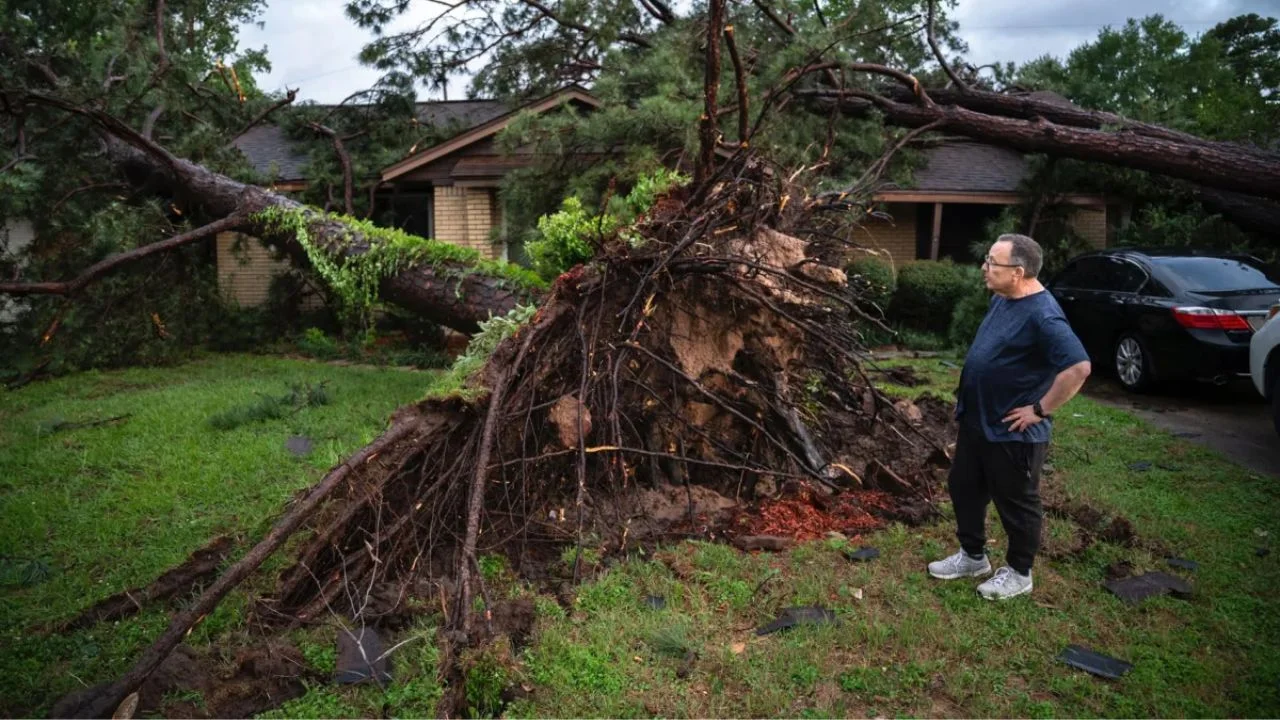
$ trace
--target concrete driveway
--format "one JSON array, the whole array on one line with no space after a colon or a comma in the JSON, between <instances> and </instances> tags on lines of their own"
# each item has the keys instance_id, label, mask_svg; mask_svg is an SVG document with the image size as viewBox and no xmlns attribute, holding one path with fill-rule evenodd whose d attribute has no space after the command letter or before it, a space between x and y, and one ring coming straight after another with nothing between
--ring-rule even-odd
<instances>
[{"instance_id":1,"label":"concrete driveway","mask_svg":"<svg viewBox=\"0 0 1280 720\"><path fill-rule=\"evenodd\" d=\"M1100 402L1130 412L1155 426L1173 433L1182 434L1189 441L1214 449L1241 465L1257 472L1280 477L1280 439L1275 432L1269 406L1246 379L1221 386L1195 383L1179 389L1162 391L1158 394L1137 395L1124 391L1114 379L1091 377L1084 390L1086 395Z\"/></svg>"}]
</instances>

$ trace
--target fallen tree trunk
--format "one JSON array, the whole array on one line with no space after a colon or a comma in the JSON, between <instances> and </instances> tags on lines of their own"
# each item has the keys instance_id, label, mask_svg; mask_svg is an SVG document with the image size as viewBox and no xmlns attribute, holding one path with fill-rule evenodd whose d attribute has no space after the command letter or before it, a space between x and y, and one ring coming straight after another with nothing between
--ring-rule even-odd
<instances>
[{"instance_id":1,"label":"fallen tree trunk","mask_svg":"<svg viewBox=\"0 0 1280 720\"><path fill-rule=\"evenodd\" d=\"M97 127L109 159L134 187L171 199L189 215L208 218L216 228L221 219L237 216L244 219L236 224L239 229L286 253L298 266L307 267L312 259L308 251L324 253L327 261L339 266L374 250L383 242L363 226L344 217L327 214L262 187L243 183L173 154L107 113L43 93L27 93L25 99L88 119ZM442 242L427 240L415 248L414 261L379 279L379 297L439 324L464 332L473 332L481 321L541 296L541 288L529 275L499 264L482 262L478 254ZM14 288L42 287L50 283L16 282ZM136 254L149 254L151 250L141 249Z\"/></svg>"},{"instance_id":2,"label":"fallen tree trunk","mask_svg":"<svg viewBox=\"0 0 1280 720\"><path fill-rule=\"evenodd\" d=\"M285 252L295 264L306 268L311 262L293 226L270 221L264 211L272 210L299 218L311 243L335 258L365 254L376 240L368 237L362 228L341 217L328 214L261 187L242 183L203 166L171 155L163 164L155 156L113 136L107 136L109 156L135 186L165 188L180 206L209 217L226 217L238 212L245 217L241 230ZM495 268L479 267L476 260L452 259L466 253L441 242L441 259L425 261L381 280L380 298L442 325L464 332L475 332L479 323L491 316L504 314L521 302L527 302L541 295L540 288Z\"/></svg>"},{"instance_id":3,"label":"fallen tree trunk","mask_svg":"<svg viewBox=\"0 0 1280 720\"><path fill-rule=\"evenodd\" d=\"M962 106L936 103L907 103L862 91L811 90L798 93L824 105L837 104L842 112L857 114L877 110L888 123L914 128L932 125L940 132L948 132L1021 151L1118 165L1188 180L1220 189L1280 200L1280 156L1232 143L1192 140L1148 130L1141 132L1105 129L1105 123L1099 122L1100 129L1052 122L1041 113L1027 119L974 111ZM1037 109L1048 104L1038 102Z\"/></svg>"}]
</instances>

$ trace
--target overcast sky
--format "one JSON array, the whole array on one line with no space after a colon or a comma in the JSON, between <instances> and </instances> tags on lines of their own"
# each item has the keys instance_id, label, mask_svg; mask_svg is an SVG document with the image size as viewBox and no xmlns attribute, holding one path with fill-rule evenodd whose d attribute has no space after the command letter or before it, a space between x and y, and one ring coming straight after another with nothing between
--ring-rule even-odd
<instances>
[{"instance_id":1,"label":"overcast sky","mask_svg":"<svg viewBox=\"0 0 1280 720\"><path fill-rule=\"evenodd\" d=\"M1047 53L1061 56L1090 39L1105 25L1122 25L1126 19L1159 12L1194 35L1227 18L1249 12L1280 17L1280 0L960 0L953 17L960 22L960 35L970 46L969 59L977 64L1005 61L1023 62ZM262 27L247 26L242 34L243 47L267 47L274 70L259 82L264 91L300 87L299 98L323 102L337 102L350 93L373 85L380 73L360 65L355 56L371 36L344 16L345 0L269 0ZM418 0L401 24L413 24L426 16L432 3ZM458 83L449 91L452 99L462 98L466 83Z\"/></svg>"}]
</instances>

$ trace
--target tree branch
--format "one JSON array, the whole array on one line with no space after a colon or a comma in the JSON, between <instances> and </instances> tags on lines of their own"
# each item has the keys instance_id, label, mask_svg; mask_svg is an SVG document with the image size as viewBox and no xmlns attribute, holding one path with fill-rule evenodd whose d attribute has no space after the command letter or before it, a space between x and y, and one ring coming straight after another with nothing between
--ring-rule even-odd
<instances>
[{"instance_id":1,"label":"tree branch","mask_svg":"<svg viewBox=\"0 0 1280 720\"><path fill-rule=\"evenodd\" d=\"M900 70L883 65L871 63L852 63L845 66L851 71L883 75L897 80L912 93L913 98L930 107L934 106L934 102L929 96L920 82L915 76Z\"/></svg>"},{"instance_id":2,"label":"tree branch","mask_svg":"<svg viewBox=\"0 0 1280 720\"><path fill-rule=\"evenodd\" d=\"M50 295L73 296L103 275L118 267L158 253L165 252L206 238L221 232L235 229L245 221L245 216L234 214L171 238L110 256L94 264L70 281L34 283L0 283L0 294L21 296L32 295Z\"/></svg>"},{"instance_id":3,"label":"tree branch","mask_svg":"<svg viewBox=\"0 0 1280 720\"><path fill-rule=\"evenodd\" d=\"M934 22L935 18L936 0L928 0L928 6L926 28L926 35L928 43L935 57L946 74L961 92L969 92L969 87L953 70L947 62L944 55L935 38Z\"/></svg>"},{"instance_id":4,"label":"tree branch","mask_svg":"<svg viewBox=\"0 0 1280 720\"><path fill-rule=\"evenodd\" d=\"M559 15L546 5L538 0L519 0L524 4L536 9L549 19L563 27L575 30L583 34L591 36L599 36L599 32L581 23L567 19ZM619 33L618 39L646 49L651 49L652 45L647 39L632 33Z\"/></svg>"},{"instance_id":5,"label":"tree branch","mask_svg":"<svg viewBox=\"0 0 1280 720\"><path fill-rule=\"evenodd\" d=\"M778 27L787 35L793 37L797 35L796 29L785 20L778 15L764 0L753 0L753 4L759 9Z\"/></svg>"},{"instance_id":6,"label":"tree branch","mask_svg":"<svg viewBox=\"0 0 1280 720\"><path fill-rule=\"evenodd\" d=\"M4 173L23 162L37 159L35 155L26 154L15 157L3 166L0 166L0 174Z\"/></svg>"},{"instance_id":7,"label":"tree branch","mask_svg":"<svg viewBox=\"0 0 1280 720\"><path fill-rule=\"evenodd\" d=\"M312 122L308 125L317 132L328 136L331 140L342 167L344 188L344 211L349 216L354 215L353 196L353 186L352 165L350 156L346 149L342 139L332 128Z\"/></svg>"},{"instance_id":8,"label":"tree branch","mask_svg":"<svg viewBox=\"0 0 1280 720\"><path fill-rule=\"evenodd\" d=\"M159 57L159 61L155 73L156 77L166 72L170 64L170 61L165 47L164 30L165 0L156 0L155 9L155 20L156 38Z\"/></svg>"},{"instance_id":9,"label":"tree branch","mask_svg":"<svg viewBox=\"0 0 1280 720\"><path fill-rule=\"evenodd\" d=\"M734 68L738 99L738 112L739 118L738 139L740 144L744 145L748 143L749 124L748 109L748 91L745 72L735 40L734 26L730 24L725 27L724 32L725 40Z\"/></svg>"},{"instance_id":10,"label":"tree branch","mask_svg":"<svg viewBox=\"0 0 1280 720\"><path fill-rule=\"evenodd\" d=\"M91 120L107 133L155 158L171 169L175 169L178 162L176 158L164 148L150 139L143 136L120 120L109 114L99 110L82 107L55 96L29 91L24 97L30 101L62 110Z\"/></svg>"},{"instance_id":11,"label":"tree branch","mask_svg":"<svg viewBox=\"0 0 1280 720\"><path fill-rule=\"evenodd\" d=\"M165 109L164 104L160 104L150 113L144 122L141 133L142 137L151 140L153 136L154 127L159 118L163 113Z\"/></svg>"},{"instance_id":12,"label":"tree branch","mask_svg":"<svg viewBox=\"0 0 1280 720\"><path fill-rule=\"evenodd\" d=\"M721 71L720 36L724 32L725 0L709 0L708 7L704 85L704 111L700 119L700 149L695 171L694 185L699 186L709 176L714 165L718 130L718 125L716 121L717 99Z\"/></svg>"},{"instance_id":13,"label":"tree branch","mask_svg":"<svg viewBox=\"0 0 1280 720\"><path fill-rule=\"evenodd\" d=\"M298 93L298 89L289 89L285 97L265 110L255 117L240 130L228 141L227 145L231 145L234 141L262 122L269 116L278 109L294 102Z\"/></svg>"}]
</instances>

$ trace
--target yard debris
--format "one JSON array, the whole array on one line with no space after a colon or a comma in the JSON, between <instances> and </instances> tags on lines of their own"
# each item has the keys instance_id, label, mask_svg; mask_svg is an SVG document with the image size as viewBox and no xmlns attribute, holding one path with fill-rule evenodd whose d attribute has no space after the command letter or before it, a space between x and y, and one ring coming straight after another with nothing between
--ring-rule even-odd
<instances>
[{"instance_id":1,"label":"yard debris","mask_svg":"<svg viewBox=\"0 0 1280 720\"><path fill-rule=\"evenodd\" d=\"M950 361L944 360L938 362L939 364L949 369L960 369L960 366Z\"/></svg>"},{"instance_id":2,"label":"yard debris","mask_svg":"<svg viewBox=\"0 0 1280 720\"><path fill-rule=\"evenodd\" d=\"M338 655L335 674L335 682L340 685L355 684L374 680L380 685L389 682L391 678L381 639L374 629L366 626L350 629L344 629L337 635L337 651Z\"/></svg>"},{"instance_id":3,"label":"yard debris","mask_svg":"<svg viewBox=\"0 0 1280 720\"><path fill-rule=\"evenodd\" d=\"M1269 555L1271 551L1269 547L1258 547L1255 551L1255 555L1258 557L1265 557Z\"/></svg>"},{"instance_id":4,"label":"yard debris","mask_svg":"<svg viewBox=\"0 0 1280 720\"><path fill-rule=\"evenodd\" d=\"M1131 463L1127 465L1128 469L1135 472L1145 472L1149 470L1153 467L1153 462L1143 460Z\"/></svg>"},{"instance_id":5,"label":"yard debris","mask_svg":"<svg viewBox=\"0 0 1280 720\"><path fill-rule=\"evenodd\" d=\"M1097 676L1109 679L1119 679L1132 670L1133 664L1111 657L1102 655L1079 645L1072 644L1067 646L1057 658L1066 664Z\"/></svg>"},{"instance_id":6,"label":"yard debris","mask_svg":"<svg viewBox=\"0 0 1280 720\"><path fill-rule=\"evenodd\" d=\"M844 557L851 561L862 562L866 562L880 557L880 551L874 547L865 546L853 551L844 551Z\"/></svg>"},{"instance_id":7,"label":"yard debris","mask_svg":"<svg viewBox=\"0 0 1280 720\"><path fill-rule=\"evenodd\" d=\"M1190 597L1193 591L1189 583L1181 578L1163 572L1155 571L1132 577L1113 580L1104 583L1104 587L1126 603L1135 604L1147 598L1168 593L1183 599Z\"/></svg>"},{"instance_id":8,"label":"yard debris","mask_svg":"<svg viewBox=\"0 0 1280 720\"><path fill-rule=\"evenodd\" d=\"M1202 434L1198 432L1184 431L1172 433L1172 437L1183 439L1190 439L1200 437Z\"/></svg>"},{"instance_id":9,"label":"yard debris","mask_svg":"<svg viewBox=\"0 0 1280 720\"><path fill-rule=\"evenodd\" d=\"M798 607L787 607L780 612L775 620L757 629L756 636L762 636L783 630L787 630L799 625L814 625L833 624L837 622L836 615L832 610L819 606L802 606Z\"/></svg>"},{"instance_id":10,"label":"yard debris","mask_svg":"<svg viewBox=\"0 0 1280 720\"><path fill-rule=\"evenodd\" d=\"M287 439L285 445L286 449L294 455L300 457L304 456L312 452L313 448L313 443L311 439L305 436L293 435Z\"/></svg>"},{"instance_id":11,"label":"yard debris","mask_svg":"<svg viewBox=\"0 0 1280 720\"><path fill-rule=\"evenodd\" d=\"M1193 572L1197 570L1199 565L1196 561L1189 560L1177 557L1168 557L1166 560L1167 564L1173 567Z\"/></svg>"},{"instance_id":12,"label":"yard debris","mask_svg":"<svg viewBox=\"0 0 1280 720\"><path fill-rule=\"evenodd\" d=\"M645 607L651 610L663 610L666 606L666 602L665 597L656 595L648 595L643 598L643 603Z\"/></svg>"}]
</instances>

